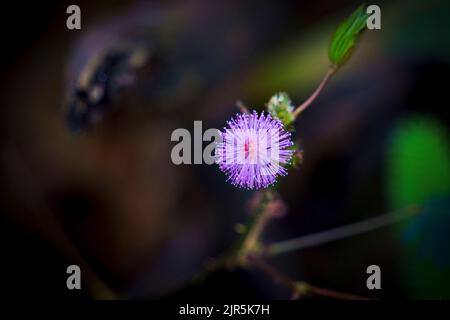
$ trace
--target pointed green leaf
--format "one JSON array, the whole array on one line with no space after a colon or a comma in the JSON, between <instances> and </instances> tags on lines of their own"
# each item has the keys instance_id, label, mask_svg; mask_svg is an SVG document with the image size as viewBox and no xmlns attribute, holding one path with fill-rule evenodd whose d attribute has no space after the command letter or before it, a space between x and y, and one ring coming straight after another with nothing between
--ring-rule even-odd
<instances>
[{"instance_id":1,"label":"pointed green leaf","mask_svg":"<svg viewBox=\"0 0 450 320\"><path fill-rule=\"evenodd\" d=\"M339 66L343 65L348 60L351 55L357 41L362 32L366 29L366 25L368 16L365 9L365 5L361 5L358 9L353 12L337 29L331 40L329 48L329 58L332 64Z\"/></svg>"}]
</instances>

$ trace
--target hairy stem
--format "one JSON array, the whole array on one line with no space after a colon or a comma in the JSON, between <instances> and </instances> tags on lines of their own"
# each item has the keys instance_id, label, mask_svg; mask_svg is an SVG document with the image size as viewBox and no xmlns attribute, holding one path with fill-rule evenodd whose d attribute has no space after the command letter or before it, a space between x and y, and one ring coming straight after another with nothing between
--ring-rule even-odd
<instances>
[{"instance_id":1,"label":"hairy stem","mask_svg":"<svg viewBox=\"0 0 450 320\"><path fill-rule=\"evenodd\" d=\"M311 247L338 240L350 237L383 227L391 225L412 216L420 210L420 207L412 206L400 210L381 215L348 225L301 237L270 244L264 249L264 253L271 256Z\"/></svg>"},{"instance_id":2,"label":"hairy stem","mask_svg":"<svg viewBox=\"0 0 450 320\"><path fill-rule=\"evenodd\" d=\"M245 225L238 225L242 231L239 238L229 251L214 259L209 259L205 265L203 270L193 277L193 282L205 278L207 275L223 268L229 269L233 269L237 266L245 267L248 263L247 259L249 255L260 251L261 247L260 240L260 236L270 218L270 212L267 211L267 205L273 197L271 191L265 190L252 212L250 218Z\"/></svg>"},{"instance_id":3,"label":"hairy stem","mask_svg":"<svg viewBox=\"0 0 450 320\"><path fill-rule=\"evenodd\" d=\"M323 89L333 74L336 72L337 68L336 66L330 66L319 85L310 97L303 103L296 108L293 113L294 118L296 118L316 99Z\"/></svg>"},{"instance_id":4,"label":"hairy stem","mask_svg":"<svg viewBox=\"0 0 450 320\"><path fill-rule=\"evenodd\" d=\"M267 205L271 200L273 196L269 189L263 192L262 198L256 208L243 236L239 247L237 251L237 256L236 263L241 265L245 265L248 255L258 250L259 246L259 241L261 234L271 217L267 209Z\"/></svg>"}]
</instances>

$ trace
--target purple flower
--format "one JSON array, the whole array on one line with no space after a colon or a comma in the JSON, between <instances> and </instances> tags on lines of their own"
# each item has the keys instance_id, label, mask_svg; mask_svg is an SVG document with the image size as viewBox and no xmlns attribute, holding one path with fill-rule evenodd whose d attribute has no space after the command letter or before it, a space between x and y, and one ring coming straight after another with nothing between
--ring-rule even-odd
<instances>
[{"instance_id":1,"label":"purple flower","mask_svg":"<svg viewBox=\"0 0 450 320\"><path fill-rule=\"evenodd\" d=\"M216 161L219 165L220 169L228 176L228 180L234 185L240 187L248 189L261 189L273 184L279 175L286 175L287 171L283 166L288 164L295 150L289 149L293 144L290 133L285 131L280 120L272 118L270 114L265 115L263 111L260 116L255 110L252 114L237 114L235 118L227 122L228 126L224 128L224 132L221 132L222 141L217 143L216 150Z\"/></svg>"}]
</instances>

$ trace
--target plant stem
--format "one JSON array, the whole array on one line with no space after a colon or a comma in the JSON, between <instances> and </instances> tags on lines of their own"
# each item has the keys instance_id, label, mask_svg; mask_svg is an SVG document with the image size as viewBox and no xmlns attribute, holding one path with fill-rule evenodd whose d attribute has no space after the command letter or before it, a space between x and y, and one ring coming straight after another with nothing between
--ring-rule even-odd
<instances>
[{"instance_id":1,"label":"plant stem","mask_svg":"<svg viewBox=\"0 0 450 320\"><path fill-rule=\"evenodd\" d=\"M254 211L252 219L249 223L240 243L240 245L237 251L237 256L236 263L240 265L245 265L248 255L258 250L260 236L271 217L267 209L267 205L273 196L269 190L265 190L263 193L262 198Z\"/></svg>"},{"instance_id":2,"label":"plant stem","mask_svg":"<svg viewBox=\"0 0 450 320\"><path fill-rule=\"evenodd\" d=\"M323 288L311 285L303 281L297 281L284 274L280 271L263 260L256 255L249 255L248 258L252 265L258 268L270 277L275 283L280 284L292 290L292 299L297 299L307 295L312 294L319 295L324 297L336 299L357 300L365 300L369 298L367 298L337 291Z\"/></svg>"},{"instance_id":3,"label":"plant stem","mask_svg":"<svg viewBox=\"0 0 450 320\"><path fill-rule=\"evenodd\" d=\"M333 74L336 72L337 68L336 66L330 66L327 71L319 85L310 97L303 103L296 108L293 113L294 118L296 118L314 101L321 92Z\"/></svg>"},{"instance_id":4,"label":"plant stem","mask_svg":"<svg viewBox=\"0 0 450 320\"><path fill-rule=\"evenodd\" d=\"M284 253L311 247L338 240L350 237L383 227L391 225L411 216L419 211L421 207L412 206L403 209L358 222L352 224L321 232L271 244L264 249L264 254L272 256Z\"/></svg>"},{"instance_id":5,"label":"plant stem","mask_svg":"<svg viewBox=\"0 0 450 320\"><path fill-rule=\"evenodd\" d=\"M230 251L223 254L216 259L210 259L202 271L193 277L193 282L203 279L208 275L223 268L230 270L238 266L246 267L249 255L260 251L261 247L260 241L260 237L271 216L269 211L267 211L267 205L273 197L273 196L270 190L264 190L261 198L252 211L250 220L243 226L244 231L236 242L232 247Z\"/></svg>"}]
</instances>

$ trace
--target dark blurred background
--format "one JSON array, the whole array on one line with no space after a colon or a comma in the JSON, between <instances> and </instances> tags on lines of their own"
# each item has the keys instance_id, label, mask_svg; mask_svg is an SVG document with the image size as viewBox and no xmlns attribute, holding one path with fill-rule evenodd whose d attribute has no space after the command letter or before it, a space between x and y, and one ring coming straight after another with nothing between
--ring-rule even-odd
<instances>
[{"instance_id":1,"label":"dark blurred background","mask_svg":"<svg viewBox=\"0 0 450 320\"><path fill-rule=\"evenodd\" d=\"M193 133L193 120L203 120L203 128L221 128L236 111L235 100L240 99L259 112L274 93L285 90L297 104L307 98L328 69L327 44L339 23L361 4L357 1L195 1L80 1L82 30L66 29L66 7L73 3L58 1L26 4L15 2L2 3L1 40L0 211L2 295L22 297L137 298L250 297L274 299L289 299L289 293L255 270L220 271L193 285L190 280L210 258L218 256L236 240L235 224L245 221L251 192L233 188L215 165L173 165L170 158L172 130L185 127ZM450 299L450 224L449 211L448 76L450 69L450 2L441 1L377 1L382 13L382 30L366 31L348 63L335 76L318 99L296 122L296 140L304 151L304 163L281 181L279 191L288 208L287 216L271 224L264 236L265 241L277 241L321 231L415 204L423 206L418 216L400 225L276 257L271 262L291 276L324 287L375 298ZM82 266L83 291L66 290L66 267L72 263ZM381 266L383 290L369 291L366 287L366 267L372 264ZM106 77L108 87L90 85L81 92L80 81L86 73ZM143 67L132 58L143 57Z\"/></svg>"}]
</instances>

